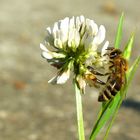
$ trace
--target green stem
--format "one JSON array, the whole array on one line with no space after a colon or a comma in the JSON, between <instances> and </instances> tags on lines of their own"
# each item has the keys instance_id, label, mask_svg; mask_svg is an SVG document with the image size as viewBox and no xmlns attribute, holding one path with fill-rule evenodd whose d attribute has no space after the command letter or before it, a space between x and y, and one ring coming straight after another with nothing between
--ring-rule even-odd
<instances>
[{"instance_id":1,"label":"green stem","mask_svg":"<svg viewBox=\"0 0 140 140\"><path fill-rule=\"evenodd\" d=\"M77 117L78 128L79 140L85 140L84 127L83 119L82 104L82 100L80 90L77 86L76 82L74 82L75 88L76 99L76 103Z\"/></svg>"}]
</instances>

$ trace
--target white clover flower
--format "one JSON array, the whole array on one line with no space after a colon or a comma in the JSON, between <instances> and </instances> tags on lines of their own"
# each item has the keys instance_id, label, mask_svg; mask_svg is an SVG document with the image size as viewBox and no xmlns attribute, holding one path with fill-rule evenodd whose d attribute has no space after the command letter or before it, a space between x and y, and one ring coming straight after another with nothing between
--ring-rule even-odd
<instances>
[{"instance_id":1,"label":"white clover flower","mask_svg":"<svg viewBox=\"0 0 140 140\"><path fill-rule=\"evenodd\" d=\"M98 26L94 21L84 17L85 16L77 16L79 17L75 17L69 18L67 17L57 22L51 27L46 28L47 34L45 40L45 44L40 44L40 47L42 51L42 55L48 62L59 70L58 74L53 78L49 81L49 83L58 84L62 84L66 82L69 79L70 75L70 71L73 70L75 75L75 79L77 79L77 83L79 83L79 87L81 87L83 92L86 84L84 80L84 74L87 70L87 65L90 65L95 64L99 66L103 66L105 61L103 56L109 44L108 40L104 46L101 52L102 53L98 53L98 48L103 42L105 38L105 35L106 31L104 26L102 25Z\"/></svg>"}]
</instances>

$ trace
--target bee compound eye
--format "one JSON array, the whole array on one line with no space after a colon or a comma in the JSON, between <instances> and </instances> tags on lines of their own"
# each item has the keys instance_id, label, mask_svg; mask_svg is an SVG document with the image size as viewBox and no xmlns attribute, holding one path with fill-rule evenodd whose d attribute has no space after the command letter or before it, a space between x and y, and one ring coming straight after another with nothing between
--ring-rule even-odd
<instances>
[{"instance_id":1,"label":"bee compound eye","mask_svg":"<svg viewBox=\"0 0 140 140\"><path fill-rule=\"evenodd\" d=\"M118 55L117 52L111 52L110 55L111 58L113 58L117 56Z\"/></svg>"}]
</instances>

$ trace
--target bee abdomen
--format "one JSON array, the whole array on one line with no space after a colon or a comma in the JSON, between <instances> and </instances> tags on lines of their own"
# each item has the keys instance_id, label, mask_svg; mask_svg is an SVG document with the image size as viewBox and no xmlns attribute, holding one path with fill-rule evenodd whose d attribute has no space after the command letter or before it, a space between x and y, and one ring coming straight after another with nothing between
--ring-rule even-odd
<instances>
[{"instance_id":1,"label":"bee abdomen","mask_svg":"<svg viewBox=\"0 0 140 140\"><path fill-rule=\"evenodd\" d=\"M112 81L108 80L106 87L101 91L99 95L98 100L100 102L108 101L109 100L116 95L116 94L120 89L121 88L120 84L116 83L116 80L110 80Z\"/></svg>"},{"instance_id":2,"label":"bee abdomen","mask_svg":"<svg viewBox=\"0 0 140 140\"><path fill-rule=\"evenodd\" d=\"M101 92L98 98L98 101L101 102L106 101L111 99L111 94L109 90L108 92L106 88L105 90Z\"/></svg>"}]
</instances>

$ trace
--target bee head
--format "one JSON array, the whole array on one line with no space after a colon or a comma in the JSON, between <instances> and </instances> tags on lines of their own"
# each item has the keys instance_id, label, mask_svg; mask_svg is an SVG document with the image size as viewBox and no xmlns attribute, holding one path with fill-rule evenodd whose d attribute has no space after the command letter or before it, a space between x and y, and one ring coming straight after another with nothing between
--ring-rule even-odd
<instances>
[{"instance_id":1,"label":"bee head","mask_svg":"<svg viewBox=\"0 0 140 140\"><path fill-rule=\"evenodd\" d=\"M104 55L108 55L111 59L113 59L121 55L122 53L120 49L116 49L112 47L107 48L108 52Z\"/></svg>"}]
</instances>

